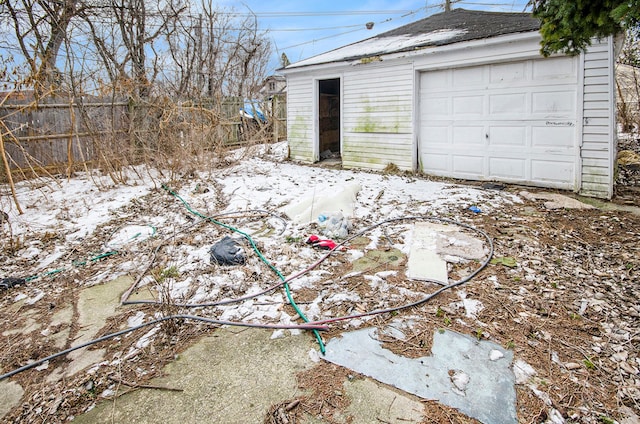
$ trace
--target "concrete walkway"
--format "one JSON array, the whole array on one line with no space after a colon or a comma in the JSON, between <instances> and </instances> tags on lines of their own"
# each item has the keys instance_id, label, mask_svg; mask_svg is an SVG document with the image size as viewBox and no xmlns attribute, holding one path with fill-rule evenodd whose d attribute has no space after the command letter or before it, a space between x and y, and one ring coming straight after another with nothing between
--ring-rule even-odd
<instances>
[{"instance_id":1,"label":"concrete walkway","mask_svg":"<svg viewBox=\"0 0 640 424\"><path fill-rule=\"evenodd\" d=\"M218 329L213 335L202 340L182 353L177 360L167 365L164 370L167 376L153 380L150 384L184 390L180 392L150 389L139 389L114 400L105 400L88 413L75 419L79 423L107 423L120 422L181 424L201 422L240 423L258 423L263 421L266 413L271 405L299 396L295 374L314 365L308 353L314 345L312 338L307 335L270 340L271 331L250 329ZM127 391L123 385L120 390Z\"/></svg>"},{"instance_id":2,"label":"concrete walkway","mask_svg":"<svg viewBox=\"0 0 640 424\"><path fill-rule=\"evenodd\" d=\"M139 389L114 399L104 400L89 412L75 419L73 423L107 423L120 422L180 424L193 423L224 423L231 424L262 423L269 409L273 405L304 395L297 387L296 374L317 364L309 353L318 348L314 338L307 334L276 339L270 339L271 332L267 330L247 329L219 329L211 336L205 338L181 354L178 359L165 367L166 376L153 380L149 384L184 390L174 391L150 389ZM419 423L422 419L422 404L413 397L401 394L371 380L345 381L345 391L352 402L346 412L352 417L352 424L368 424L382 418L385 422L402 423ZM323 418L307 416L304 420L307 424L324 422ZM121 391L129 390L122 385Z\"/></svg>"}]
</instances>

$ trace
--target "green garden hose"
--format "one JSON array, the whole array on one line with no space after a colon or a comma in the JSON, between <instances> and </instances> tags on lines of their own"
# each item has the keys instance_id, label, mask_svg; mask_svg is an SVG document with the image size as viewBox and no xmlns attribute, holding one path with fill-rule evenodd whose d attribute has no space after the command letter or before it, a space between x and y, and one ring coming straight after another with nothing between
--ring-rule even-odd
<instances>
[{"instance_id":1,"label":"green garden hose","mask_svg":"<svg viewBox=\"0 0 640 424\"><path fill-rule=\"evenodd\" d=\"M232 231L241 235L249 242L252 248L263 263L267 265L278 277L283 283L287 297L291 305L304 322L310 322L297 305L293 299L289 286L281 272L264 257L250 235L230 225L222 223L195 210L178 194L166 185L162 183L162 188L168 192L183 203L187 210L194 215ZM325 353L325 346L319 334L318 330L312 330L319 345L320 349L323 354Z\"/></svg>"}]
</instances>

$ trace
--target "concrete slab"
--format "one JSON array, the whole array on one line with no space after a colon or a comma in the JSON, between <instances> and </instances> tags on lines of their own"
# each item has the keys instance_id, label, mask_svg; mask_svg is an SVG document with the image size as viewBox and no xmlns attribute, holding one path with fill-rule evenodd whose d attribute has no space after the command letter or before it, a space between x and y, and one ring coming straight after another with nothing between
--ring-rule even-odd
<instances>
[{"instance_id":1,"label":"concrete slab","mask_svg":"<svg viewBox=\"0 0 640 424\"><path fill-rule=\"evenodd\" d=\"M93 410L73 420L79 423L102 423L123 422L179 424L201 422L216 422L232 424L262 423L270 406L302 395L297 387L296 373L315 365L308 352L316 347L314 339L309 335L291 336L270 340L271 332L263 330L218 329L213 335L202 340L181 354L178 359L164 368L165 377L154 379L150 384L182 389L182 392L142 389L137 390L111 401L102 401Z\"/></svg>"},{"instance_id":2,"label":"concrete slab","mask_svg":"<svg viewBox=\"0 0 640 424\"><path fill-rule=\"evenodd\" d=\"M352 262L352 269L354 272L369 273L375 274L377 272L384 271L388 269L397 267L403 264L406 259L405 255L398 249L391 249L387 250L370 250L366 252L364 256L359 258Z\"/></svg>"},{"instance_id":3,"label":"concrete slab","mask_svg":"<svg viewBox=\"0 0 640 424\"><path fill-rule=\"evenodd\" d=\"M364 424L377 423L400 424L422 423L425 417L424 412L424 405L413 396L409 397L405 394L369 379L356 379L343 382L345 396L349 397L351 403L342 411L337 411L331 417L332 422L343 424ZM326 417L312 415L307 413L301 417L300 424L325 424L327 421Z\"/></svg>"},{"instance_id":4,"label":"concrete slab","mask_svg":"<svg viewBox=\"0 0 640 424\"><path fill-rule=\"evenodd\" d=\"M3 417L15 407L19 405L21 399L24 392L23 388L17 383L13 381L3 380L5 381L0 382L0 418Z\"/></svg>"},{"instance_id":5,"label":"concrete slab","mask_svg":"<svg viewBox=\"0 0 640 424\"><path fill-rule=\"evenodd\" d=\"M78 300L78 324L80 329L74 342L75 346L92 340L106 323L107 319L115 314L116 310L120 305L120 298L123 292L134 282L130 276L123 276L106 283L93 286L84 289L80 292ZM69 353L67 357L73 361L63 369L56 369L48 376L48 381L55 381L65 376L70 376L102 360L104 355L104 350L84 348ZM55 319L61 319L67 316L65 312L61 312L61 316Z\"/></svg>"},{"instance_id":6,"label":"concrete slab","mask_svg":"<svg viewBox=\"0 0 640 424\"><path fill-rule=\"evenodd\" d=\"M7 337L18 334L28 334L41 328L41 324L37 322L35 318L31 317L27 317L22 319L22 325L19 327L4 331L1 335Z\"/></svg>"},{"instance_id":7,"label":"concrete slab","mask_svg":"<svg viewBox=\"0 0 640 424\"><path fill-rule=\"evenodd\" d=\"M48 338L52 341L54 345L61 350L64 348L69 337L73 318L73 305L68 305L59 310L52 318L49 328L60 326L66 326L59 331L54 333L49 333Z\"/></svg>"},{"instance_id":8,"label":"concrete slab","mask_svg":"<svg viewBox=\"0 0 640 424\"><path fill-rule=\"evenodd\" d=\"M377 422L386 423L402 423L406 424L423 422L424 414L424 405L419 401L400 394L369 379L348 381L344 383L345 391L351 400L351 404L346 408L346 412L353 417L351 424L368 424Z\"/></svg>"},{"instance_id":9,"label":"concrete slab","mask_svg":"<svg viewBox=\"0 0 640 424\"><path fill-rule=\"evenodd\" d=\"M217 329L213 336L206 337L179 355L178 359L164 367L165 376L153 380L147 384L184 390L180 392L145 389L135 390L113 399L101 401L90 411L75 418L74 423L84 424L121 422L179 424L199 422L218 422L228 424L262 423L271 406L305 395L298 387L296 376L299 372L316 366L317 354L311 355L318 348L315 339L307 334L271 339L271 332L257 329ZM368 379L344 381L345 392L351 403L344 411L344 423L363 424L378 422L403 423L422 422L423 406L416 398ZM317 417L306 415L299 421L303 424L321 423ZM121 385L120 392L129 390Z\"/></svg>"},{"instance_id":10,"label":"concrete slab","mask_svg":"<svg viewBox=\"0 0 640 424\"><path fill-rule=\"evenodd\" d=\"M523 197L531 201L542 200L547 200L544 204L545 208L553 210L556 209L593 209L594 206L584 203L576 199L557 193L553 193L541 192L531 193L527 191L523 191L518 194Z\"/></svg>"},{"instance_id":11,"label":"concrete slab","mask_svg":"<svg viewBox=\"0 0 640 424\"><path fill-rule=\"evenodd\" d=\"M485 240L480 239L461 232L450 228L439 232L436 244L438 254L446 260L450 258L457 261L460 259L471 260L481 260L487 257L488 251Z\"/></svg>"},{"instance_id":12,"label":"concrete slab","mask_svg":"<svg viewBox=\"0 0 640 424\"><path fill-rule=\"evenodd\" d=\"M446 284L448 280L447 262L437 254L437 247L438 231L443 231L444 226L427 222L417 222L413 228L409 256L406 273L408 278L416 280L435 280Z\"/></svg>"},{"instance_id":13,"label":"concrete slab","mask_svg":"<svg viewBox=\"0 0 640 424\"><path fill-rule=\"evenodd\" d=\"M514 354L491 342L477 340L471 337L450 331L444 330L435 332L432 350L432 356L413 359L397 355L387 349L383 349L375 328L369 328L343 334L341 338L333 338L326 344L327 350L323 359L371 377L381 382L424 398L437 400L485 423L506 424L517 424L516 408L515 377L510 367Z\"/></svg>"}]
</instances>

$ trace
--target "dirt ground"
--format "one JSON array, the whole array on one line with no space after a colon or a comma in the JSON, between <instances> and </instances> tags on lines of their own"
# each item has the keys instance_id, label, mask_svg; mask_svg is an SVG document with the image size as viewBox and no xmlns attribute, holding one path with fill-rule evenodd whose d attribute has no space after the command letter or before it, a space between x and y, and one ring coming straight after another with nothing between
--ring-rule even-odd
<instances>
[{"instance_id":1,"label":"dirt ground","mask_svg":"<svg viewBox=\"0 0 640 424\"><path fill-rule=\"evenodd\" d=\"M474 324L464 317L464 312L450 307L460 299L452 292L443 294L426 305L411 311L420 316L420 324L406 341L388 340L386 347L402 355L416 357L428 355L433 329L446 327L498 343L513 350L516 357L523 358L538 371L536 390L542 391L547 400L568 422L610 422L621 417L616 411L625 406L638 413L640 398L638 350L640 339L640 287L638 283L640 275L640 216L627 213L609 212L605 214L599 210L549 211L539 205L530 204L503 210L501 216L485 216L473 219L495 240L496 256L516 258L517 265L510 267L496 263L464 287L468 297L481 301L484 307ZM318 414L325 408L341 408L340 388L330 384L333 377L343 382L345 370L324 363L310 375L300 375L301 387L307 388L311 380L317 391L315 397L299 399L305 412ZM548 405L528 387L519 386L517 411L520 422L536 423L548 421ZM428 423L467 423L476 421L432 401L428 408ZM481 280L493 273L498 280L491 282ZM381 316L380 325L390 318Z\"/></svg>"},{"instance_id":2,"label":"dirt ground","mask_svg":"<svg viewBox=\"0 0 640 424\"><path fill-rule=\"evenodd\" d=\"M495 246L494 261L462 287L468 299L480 300L484 308L471 319L457 305L461 298L458 290L447 291L423 305L396 313L378 315L373 323L381 326L402 315L420 318L406 340L387 339L384 346L401 355L416 357L428 355L433 332L440 328L447 328L497 343L514 351L514 356L529 363L537 373L528 383L517 385L517 411L519 423L561 422L555 413L567 422L610 423L640 412L640 213L591 209L547 209L542 201L525 200L522 204L505 205L495 214L466 212L458 219L489 234ZM103 366L90 375L81 373L48 384L41 373L23 372L11 378L26 390L19 405L3 418L7 422L65 422L84 411L115 382L139 390L182 350L216 327L171 321L164 324L157 337L130 360L115 366ZM344 379L363 378L340 367L322 362L315 368L299 375L299 387L311 393L265 410L265 423L298 423L303 416L322 416L329 422L348 422L335 417L344 416L347 398L341 394ZM78 280L111 267L115 261L139 260L126 256L99 262L39 283L38 288L47 292L47 301L29 306L29 317L45 328L61 308L72 303L77 319ZM3 373L61 350L38 331L26 334L13 334L0 337L0 366ZM348 258L337 251L322 267L325 281L339 281L361 297L356 304L344 302L331 311L336 315L375 308L381 296L359 275L341 278L352 270ZM470 423L476 421L433 401L425 401L425 423ZM12 289L0 290L0 326L4 329L13 328L17 319L25 320L24 307L15 308ZM639 206L638 177L633 170L625 170L625 183L618 186L616 203ZM139 337L101 342L109 360L119 358L135 344ZM161 278L163 257L156 244L148 244L144 258L151 262L147 272ZM153 194L138 207L176 209L174 199ZM85 245L87 256L101 245L100 234L108 235L117 223L102 226ZM99 334L115 332L132 313L122 310L122 316L111 317ZM295 292L295 298L301 305L316 298L322 284ZM14 255L14 246L3 243L2 266L21 267ZM69 332L64 347L70 347L81 329L73 319L70 324L58 323L53 332L67 326ZM462 278L480 265L474 262L453 267L452 278ZM171 243L188 244L202 227L195 224ZM400 288L415 289L410 281L391 275L388 282ZM349 324L338 322L322 337L326 340L341 333ZM401 270L404 263L381 262L375 266L380 270ZM44 247L54 249L58 239L55 234L40 236ZM288 240L283 249L291 252L304 246L304 240ZM155 305L136 307L152 315L158 309ZM164 305L163 313L180 312L177 306ZM50 371L66 359L60 357L48 366ZM507 186L504 190L517 194L523 188ZM292 317L296 314L288 304L285 308ZM355 221L354 227L371 224ZM139 336L148 330L138 330Z\"/></svg>"}]
</instances>

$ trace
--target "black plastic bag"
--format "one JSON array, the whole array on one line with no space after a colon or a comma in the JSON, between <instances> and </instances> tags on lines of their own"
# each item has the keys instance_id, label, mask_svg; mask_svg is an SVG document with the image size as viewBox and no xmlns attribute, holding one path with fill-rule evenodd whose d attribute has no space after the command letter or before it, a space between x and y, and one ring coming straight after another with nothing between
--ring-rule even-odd
<instances>
[{"instance_id":1,"label":"black plastic bag","mask_svg":"<svg viewBox=\"0 0 640 424\"><path fill-rule=\"evenodd\" d=\"M213 245L210 250L211 257L211 261L213 264L224 265L241 265L245 263L246 259L244 251L241 245L234 239L226 235L224 238Z\"/></svg>"},{"instance_id":2,"label":"black plastic bag","mask_svg":"<svg viewBox=\"0 0 640 424\"><path fill-rule=\"evenodd\" d=\"M0 289L4 289L7 290L17 285L21 285L25 283L26 281L25 279L21 278L12 277L8 277L1 280L0 281Z\"/></svg>"}]
</instances>

